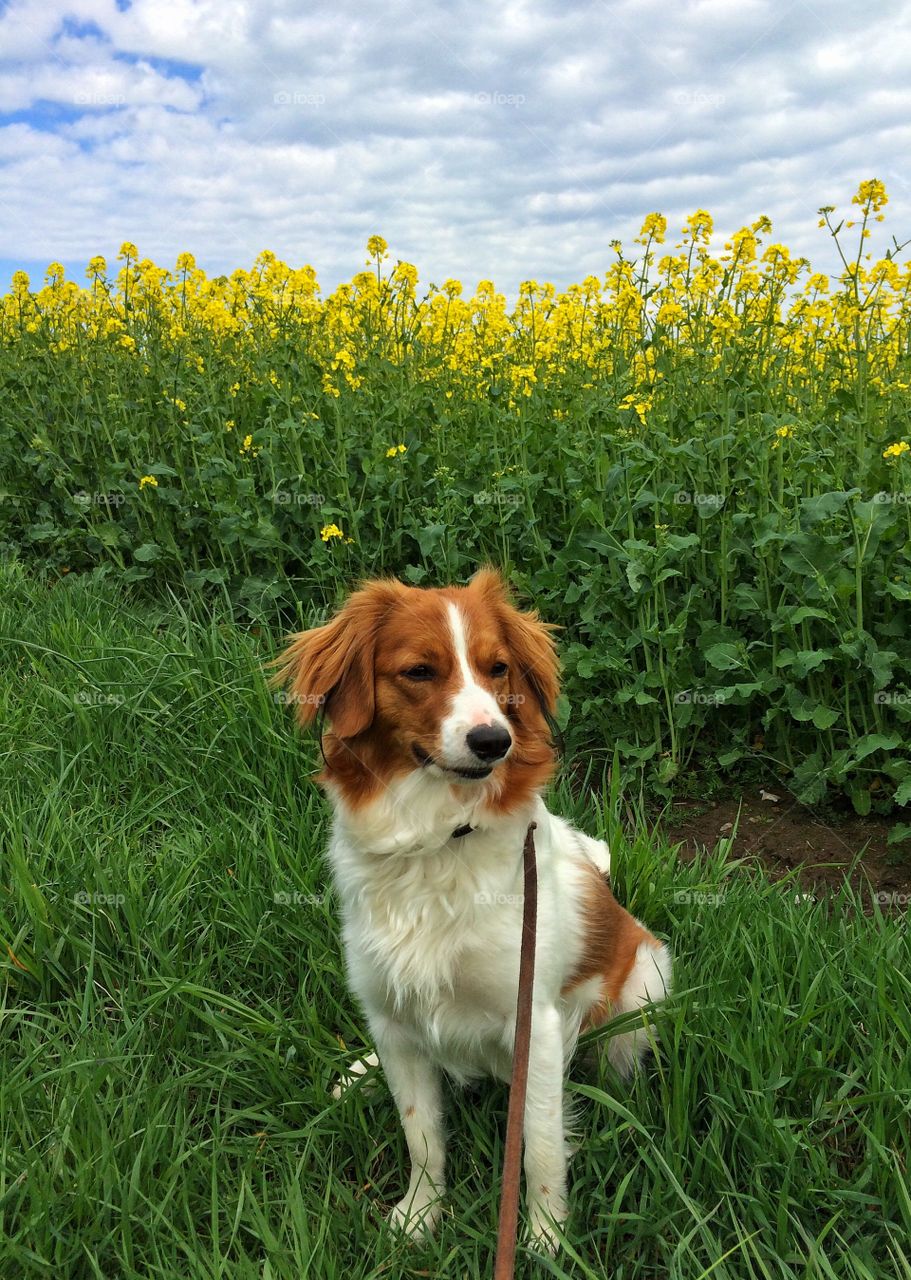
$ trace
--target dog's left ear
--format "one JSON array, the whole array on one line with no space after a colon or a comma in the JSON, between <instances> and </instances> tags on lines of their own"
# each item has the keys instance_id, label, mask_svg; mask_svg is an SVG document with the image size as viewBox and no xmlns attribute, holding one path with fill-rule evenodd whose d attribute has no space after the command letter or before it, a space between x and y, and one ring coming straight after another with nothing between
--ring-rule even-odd
<instances>
[{"instance_id":1,"label":"dog's left ear","mask_svg":"<svg viewBox=\"0 0 911 1280\"><path fill-rule=\"evenodd\" d=\"M287 687L301 727L310 725L322 707L336 736L343 739L353 738L371 726L375 711L375 680L374 663L377 633L384 616L405 589L400 583L390 580L370 582L352 594L340 612L324 625L293 636L284 652L269 664L276 669L269 681L270 687Z\"/></svg>"},{"instance_id":2,"label":"dog's left ear","mask_svg":"<svg viewBox=\"0 0 911 1280\"><path fill-rule=\"evenodd\" d=\"M484 567L472 578L470 586L484 596L488 606L499 619L511 656L510 683L516 685L515 692L522 692L522 686L529 687L545 716L554 717L559 692L559 662L552 633L557 629L553 624L543 623L536 611L521 611L516 608L511 599L508 587L499 571L490 567Z\"/></svg>"}]
</instances>

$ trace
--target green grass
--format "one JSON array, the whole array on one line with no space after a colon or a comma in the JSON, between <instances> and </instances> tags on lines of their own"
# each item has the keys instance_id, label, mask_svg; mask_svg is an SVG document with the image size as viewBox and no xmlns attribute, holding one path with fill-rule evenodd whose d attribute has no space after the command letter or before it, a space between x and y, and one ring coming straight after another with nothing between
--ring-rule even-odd
<instances>
[{"instance_id":1,"label":"green grass","mask_svg":"<svg viewBox=\"0 0 911 1280\"><path fill-rule=\"evenodd\" d=\"M0 768L0 1276L15 1278L391 1277L489 1277L507 1093L494 1085L451 1097L451 1209L435 1244L407 1247L386 1230L382 1214L403 1192L406 1154L386 1086L330 1098L332 1077L364 1041L364 1020L344 988L334 900L321 859L327 808L306 778L315 758L265 688L259 666L279 642L174 599L140 606L104 575L66 579L51 588L9 568L0 576L0 715L4 724ZM911 1095L911 950L903 921L865 913L849 889L816 904L715 854L685 867L666 843L620 825L621 799L572 794L564 783L553 806L614 841L618 897L674 945L678 991L661 1018L661 1058L627 1087L593 1054L572 1072L580 1148L572 1164L568 1245L554 1262L520 1256L518 1274L645 1280L911 1277L911 1208L907 1165Z\"/></svg>"}]
</instances>

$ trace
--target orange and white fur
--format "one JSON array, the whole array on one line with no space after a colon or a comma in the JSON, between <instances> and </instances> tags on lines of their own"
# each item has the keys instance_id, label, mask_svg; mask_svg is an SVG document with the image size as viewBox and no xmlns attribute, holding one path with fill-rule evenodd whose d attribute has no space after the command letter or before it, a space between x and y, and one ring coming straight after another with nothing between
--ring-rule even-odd
<instances>
[{"instance_id":1,"label":"orange and white fur","mask_svg":"<svg viewBox=\"0 0 911 1280\"><path fill-rule=\"evenodd\" d=\"M532 1238L549 1249L567 1212L562 1081L580 1031L665 996L672 968L668 950L614 900L606 878L611 864L608 848L547 811L540 794L552 771L554 756L549 725L558 693L558 663L548 625L512 606L500 575L485 568L465 587L418 589L390 580L368 582L329 623L294 637L278 661L274 682L288 687L301 724L309 725L322 705L330 727L323 740L325 768L319 778L335 809L329 855L342 907L344 944L351 987L363 1005L382 1068L398 1108L412 1162L409 1186L392 1219L410 1233L433 1229L441 1213L445 1158L441 1071L462 1082L486 1074L509 1081L515 1025L522 910L524 835L534 820L539 895L530 1056L524 1126L524 1168ZM609 1057L624 1074L636 1064L649 1032L644 1026L609 1039Z\"/></svg>"}]
</instances>

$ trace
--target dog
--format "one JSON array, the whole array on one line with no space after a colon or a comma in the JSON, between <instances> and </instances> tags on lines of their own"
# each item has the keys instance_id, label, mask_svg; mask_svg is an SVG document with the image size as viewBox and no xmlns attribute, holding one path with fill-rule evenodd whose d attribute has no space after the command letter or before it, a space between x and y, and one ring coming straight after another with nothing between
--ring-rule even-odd
<instances>
[{"instance_id":1,"label":"dog","mask_svg":"<svg viewBox=\"0 0 911 1280\"><path fill-rule=\"evenodd\" d=\"M273 685L287 688L301 726L310 726L321 709L329 726L321 741L325 766L318 778L335 810L328 853L341 903L349 984L363 1006L377 1055L397 1106L411 1161L410 1182L391 1219L409 1234L433 1231L441 1214L445 1159L441 1072L462 1083L487 1074L509 1082L515 1026L523 900L523 841L530 821L534 823L539 897L524 1143L526 1197L532 1242L552 1251L567 1213L563 1080L580 1031L663 998L671 986L669 949L617 903L609 886L609 848L548 811L540 795L556 763L552 732L560 672L551 627L513 605L501 574L487 567L464 586L422 590L391 579L367 582L327 624L294 636L274 664ZM641 1026L611 1037L607 1053L623 1075L635 1067L650 1037L646 1013ZM377 1060L371 1057L351 1068L355 1077Z\"/></svg>"}]
</instances>

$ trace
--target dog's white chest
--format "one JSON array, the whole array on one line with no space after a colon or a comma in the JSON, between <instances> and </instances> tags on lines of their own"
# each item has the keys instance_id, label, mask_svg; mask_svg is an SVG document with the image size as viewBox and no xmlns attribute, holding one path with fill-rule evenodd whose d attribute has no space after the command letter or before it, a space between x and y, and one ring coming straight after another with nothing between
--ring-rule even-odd
<instances>
[{"instance_id":1,"label":"dog's white chest","mask_svg":"<svg viewBox=\"0 0 911 1280\"><path fill-rule=\"evenodd\" d=\"M501 1043L508 1043L516 999L522 910L520 866L513 850L479 832L465 838L467 843L419 858L382 860L372 877L359 876L357 885L346 876L344 860L334 859L344 904L344 937L350 977L355 990L369 1008L384 1009L409 1025L415 1037L436 1055L469 1070L474 1062L479 1070L497 1069Z\"/></svg>"}]
</instances>

